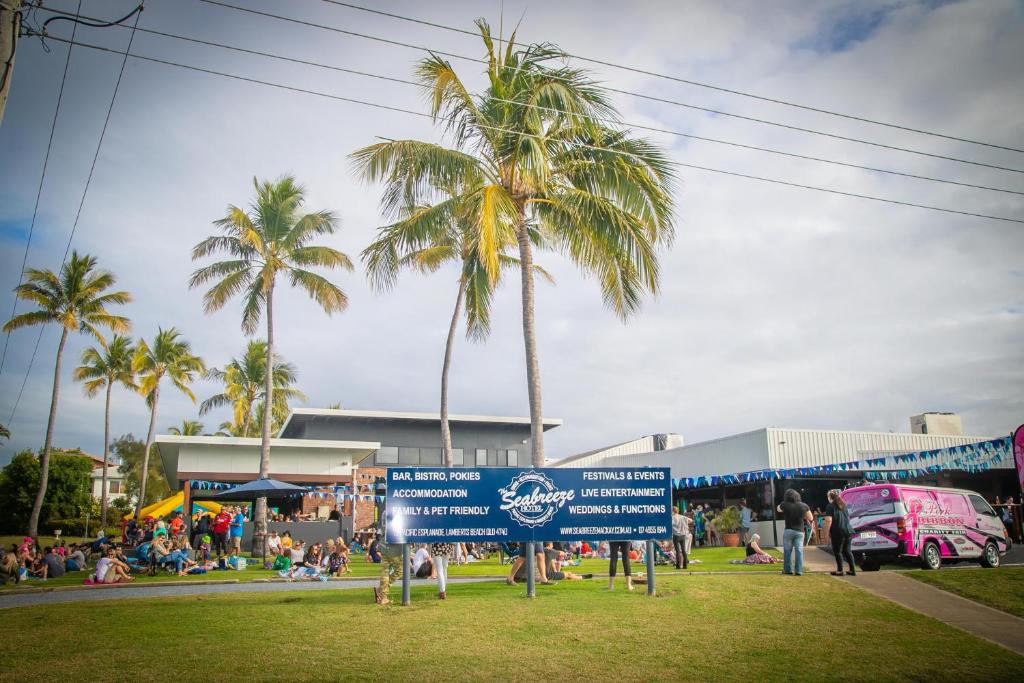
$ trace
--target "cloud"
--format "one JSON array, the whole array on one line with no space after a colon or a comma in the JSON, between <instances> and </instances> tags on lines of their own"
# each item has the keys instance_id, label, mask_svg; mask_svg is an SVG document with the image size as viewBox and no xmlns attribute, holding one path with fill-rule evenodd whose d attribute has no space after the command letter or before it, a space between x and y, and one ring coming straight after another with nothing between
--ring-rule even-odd
<instances>
[{"instance_id":1,"label":"cloud","mask_svg":"<svg viewBox=\"0 0 1024 683\"><path fill-rule=\"evenodd\" d=\"M538 285L537 313L545 415L565 418L565 426L547 433L549 456L557 457L655 432L678 431L690 442L767 425L906 431L909 415L928 410L958 410L972 434L1008 433L1024 413L1020 254L1024 252L1024 233L1016 226L787 188L681 168L676 243L663 256L661 293L624 325L602 306L598 286L557 254L538 254L558 285ZM179 327L210 364L221 365L245 347L236 304L209 317L201 312L201 292L188 290L189 251L231 203L246 204L253 179L293 173L308 187L309 207L333 209L341 218L341 231L325 242L355 257L380 226L379 189L356 182L345 156L379 136L439 139L426 119L130 60L74 243L99 258L137 298L128 309L137 333L151 339L158 325ZM555 41L573 53L967 137L1018 145L1024 137L1024 20L1011 2L725 5L719 3L571 4L530 5L504 2L506 17L522 18L521 39ZM284 289L277 300L277 340L284 356L296 364L311 406L435 411L443 345L455 293L455 271L429 277L406 275L392 294L374 295L360 273L331 275L351 296L350 310L328 319L301 293ZM15 286L63 61L60 43L47 55L32 41L23 41L0 141L0 156L21 161L0 167L0 292ZM117 56L76 48L28 263L55 268L60 260L119 65ZM195 3L173 8L159 3L146 11L140 25L407 78L418 52ZM653 134L679 161L927 204L1015 217L1024 215L1021 198L869 173ZM858 145L616 95L624 120L881 167L1019 189L1019 175ZM455 413L528 414L517 281L512 278L496 297L492 336L484 345L458 340L452 376L451 409ZM1018 154L853 122L592 64L596 75L612 87L988 163L1023 166ZM421 96L406 86L220 51L144 34L135 39L138 53L425 112ZM477 39L316 3L295 7L266 2L257 8L469 55L481 54ZM42 442L57 334L45 334L4 455ZM66 376L56 442L101 450L102 404L85 399ZM0 384L0 420L8 415L36 339L34 332L16 332ZM482 8L464 3L391 9L467 28ZM122 392L115 399L114 432L146 432L142 400ZM159 429L195 416L196 406L169 389L161 402ZM124 30L83 32L82 40L123 47ZM475 66L455 61L476 88L483 84ZM70 342L64 367L74 364L86 340ZM204 418L209 430L227 415ZM200 398L215 387L199 382Z\"/></svg>"}]
</instances>

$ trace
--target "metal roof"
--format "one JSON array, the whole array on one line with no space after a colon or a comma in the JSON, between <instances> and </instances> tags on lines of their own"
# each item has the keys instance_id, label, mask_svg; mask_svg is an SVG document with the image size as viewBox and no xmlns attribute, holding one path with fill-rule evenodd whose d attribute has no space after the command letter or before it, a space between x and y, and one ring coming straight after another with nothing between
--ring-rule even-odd
<instances>
[{"instance_id":1,"label":"metal roof","mask_svg":"<svg viewBox=\"0 0 1024 683\"><path fill-rule=\"evenodd\" d=\"M440 413L435 413L333 409L310 408L298 408L292 410L278 434L284 434L292 422L293 418L322 417L345 419L357 419L395 421L415 421L440 422ZM531 422L530 417L491 416L481 415L448 415L449 423L483 423L488 424L530 426ZM563 424L562 419L552 418L544 418L543 423L545 431Z\"/></svg>"}]
</instances>

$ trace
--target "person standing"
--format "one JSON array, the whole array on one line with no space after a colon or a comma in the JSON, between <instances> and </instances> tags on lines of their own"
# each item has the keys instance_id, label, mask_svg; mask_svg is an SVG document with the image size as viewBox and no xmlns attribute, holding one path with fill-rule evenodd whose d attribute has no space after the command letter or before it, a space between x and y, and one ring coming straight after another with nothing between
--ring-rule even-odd
<instances>
[{"instance_id":1,"label":"person standing","mask_svg":"<svg viewBox=\"0 0 1024 683\"><path fill-rule=\"evenodd\" d=\"M825 526L828 534L835 559L837 570L830 573L834 576L843 576L843 559L847 561L849 568L848 574L852 577L856 575L854 559L851 549L851 539L853 531L845 501L841 498L839 489L833 489L828 492L827 497L829 501L824 514Z\"/></svg>"},{"instance_id":2,"label":"person standing","mask_svg":"<svg viewBox=\"0 0 1024 683\"><path fill-rule=\"evenodd\" d=\"M212 525L214 540L214 549L220 557L224 557L227 553L229 531L232 518L228 511L228 508L222 508L215 518Z\"/></svg>"},{"instance_id":3,"label":"person standing","mask_svg":"<svg viewBox=\"0 0 1024 683\"><path fill-rule=\"evenodd\" d=\"M241 508L237 506L234 510L234 514L230 523L230 534L231 546L233 550L240 553L241 549L241 543L244 531L244 524L246 520Z\"/></svg>"},{"instance_id":4,"label":"person standing","mask_svg":"<svg viewBox=\"0 0 1024 683\"><path fill-rule=\"evenodd\" d=\"M681 514L678 507L673 508L672 523L672 537L675 556L675 565L676 569L687 569L689 564L688 551L688 541L690 534L690 525L692 522L685 516Z\"/></svg>"},{"instance_id":5,"label":"person standing","mask_svg":"<svg viewBox=\"0 0 1024 683\"><path fill-rule=\"evenodd\" d=\"M795 489L786 489L784 496L784 500L778 507L778 512L782 513L785 521L785 527L783 537L784 557L783 574L803 575L803 553L805 522L810 522L812 518L810 508L801 501L800 495Z\"/></svg>"},{"instance_id":6,"label":"person standing","mask_svg":"<svg viewBox=\"0 0 1024 683\"><path fill-rule=\"evenodd\" d=\"M193 547L198 547L197 538L201 542L203 536L207 535L211 535L210 516L205 512L201 512L192 528L190 542Z\"/></svg>"},{"instance_id":7,"label":"person standing","mask_svg":"<svg viewBox=\"0 0 1024 683\"><path fill-rule=\"evenodd\" d=\"M432 543L430 549L430 553L433 560L433 567L438 583L438 597L441 601L446 599L446 593L447 577L449 561L454 549L452 543Z\"/></svg>"},{"instance_id":8,"label":"person standing","mask_svg":"<svg viewBox=\"0 0 1024 683\"><path fill-rule=\"evenodd\" d=\"M746 498L740 500L740 543L745 546L749 542L752 522L752 511L748 506Z\"/></svg>"},{"instance_id":9,"label":"person standing","mask_svg":"<svg viewBox=\"0 0 1024 683\"><path fill-rule=\"evenodd\" d=\"M621 553L622 559L623 570L626 580L626 587L629 592L633 590L630 559L629 555L630 549L630 541L610 541L609 590L613 589L617 568L617 556Z\"/></svg>"}]
</instances>

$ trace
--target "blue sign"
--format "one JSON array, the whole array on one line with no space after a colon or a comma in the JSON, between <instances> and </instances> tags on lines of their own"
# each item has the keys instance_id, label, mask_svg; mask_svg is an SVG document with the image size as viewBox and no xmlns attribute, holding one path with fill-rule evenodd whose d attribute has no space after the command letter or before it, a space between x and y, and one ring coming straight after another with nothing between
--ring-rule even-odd
<instances>
[{"instance_id":1,"label":"blue sign","mask_svg":"<svg viewBox=\"0 0 1024 683\"><path fill-rule=\"evenodd\" d=\"M388 468L386 507L386 541L392 543L459 541L496 542L663 539L671 536L671 480L669 468L546 468L526 469L504 468L395 468Z\"/></svg>"}]
</instances>

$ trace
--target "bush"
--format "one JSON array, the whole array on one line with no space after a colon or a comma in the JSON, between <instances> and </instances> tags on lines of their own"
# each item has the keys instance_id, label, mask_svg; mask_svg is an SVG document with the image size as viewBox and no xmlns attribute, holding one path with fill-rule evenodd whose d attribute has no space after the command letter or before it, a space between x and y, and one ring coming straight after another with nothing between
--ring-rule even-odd
<instances>
[{"instance_id":1,"label":"bush","mask_svg":"<svg viewBox=\"0 0 1024 683\"><path fill-rule=\"evenodd\" d=\"M88 534L86 534L86 518L70 518L61 520L50 520L40 525L40 534L52 536L55 530L60 529L62 537L81 537L96 538L99 530L99 519L91 517L88 521ZM107 535L120 536L120 527L108 525L106 530Z\"/></svg>"},{"instance_id":2,"label":"bush","mask_svg":"<svg viewBox=\"0 0 1024 683\"><path fill-rule=\"evenodd\" d=\"M737 533L740 527L741 517L739 510L735 507L727 507L715 517L715 526L718 532L724 534L732 534Z\"/></svg>"}]
</instances>

